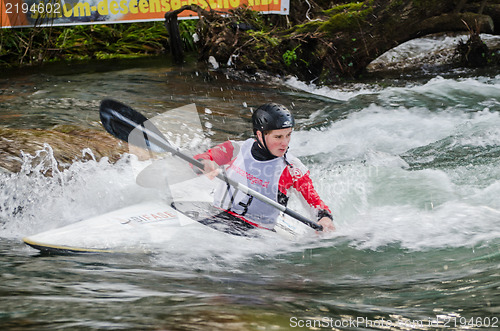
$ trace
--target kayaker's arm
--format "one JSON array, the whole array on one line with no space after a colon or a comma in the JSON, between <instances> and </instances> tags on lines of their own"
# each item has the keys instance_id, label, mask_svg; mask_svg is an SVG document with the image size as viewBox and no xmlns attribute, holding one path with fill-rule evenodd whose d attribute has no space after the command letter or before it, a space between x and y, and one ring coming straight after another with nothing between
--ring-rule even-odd
<instances>
[{"instance_id":1,"label":"kayaker's arm","mask_svg":"<svg viewBox=\"0 0 500 331\"><path fill-rule=\"evenodd\" d=\"M318 224L323 225L323 231L335 231L335 227L333 223L333 219L332 214L328 206L322 201L314 187L311 179L309 176L309 172L308 172L298 180L294 185L294 186L301 194L309 205L317 210Z\"/></svg>"},{"instance_id":2,"label":"kayaker's arm","mask_svg":"<svg viewBox=\"0 0 500 331\"><path fill-rule=\"evenodd\" d=\"M229 140L212 148L203 153L194 156L195 159L201 161L204 165L204 169L203 173L210 179L214 179L220 171L220 166L227 164L233 161L238 153L239 149L239 145L233 141ZM200 174L203 172L194 170L198 173L196 174Z\"/></svg>"},{"instance_id":3,"label":"kayaker's arm","mask_svg":"<svg viewBox=\"0 0 500 331\"><path fill-rule=\"evenodd\" d=\"M220 167L217 164L217 163L211 160L204 159L200 159L204 166L204 170L203 173L211 180L215 178L216 178L220 171Z\"/></svg>"},{"instance_id":4,"label":"kayaker's arm","mask_svg":"<svg viewBox=\"0 0 500 331\"><path fill-rule=\"evenodd\" d=\"M304 199L307 204L316 210L317 216L318 224L323 225L325 230L331 231L335 231L332 214L330 209L322 200L314 187L310 174L306 167L295 157L290 159L290 163L281 176L279 189L283 194L287 194L288 190L292 187L298 191Z\"/></svg>"},{"instance_id":5,"label":"kayaker's arm","mask_svg":"<svg viewBox=\"0 0 500 331\"><path fill-rule=\"evenodd\" d=\"M198 160L210 160L215 162L219 166L223 165L228 164L233 161L236 157L239 151L239 147L238 143L230 140L213 147L203 153L195 155L194 158Z\"/></svg>"}]
</instances>

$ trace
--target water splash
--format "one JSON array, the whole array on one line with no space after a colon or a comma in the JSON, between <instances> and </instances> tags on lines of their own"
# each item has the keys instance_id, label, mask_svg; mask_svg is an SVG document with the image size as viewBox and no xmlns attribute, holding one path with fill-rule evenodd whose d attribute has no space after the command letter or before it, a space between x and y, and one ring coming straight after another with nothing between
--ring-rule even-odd
<instances>
[{"instance_id":1,"label":"water splash","mask_svg":"<svg viewBox=\"0 0 500 331\"><path fill-rule=\"evenodd\" d=\"M67 224L121 207L124 202L140 201L146 198L150 193L136 185L132 167L130 165L130 155L124 155L116 164L111 164L107 158L97 161L90 150L82 150L82 156L91 156L87 160L77 161L66 167L62 167L57 161L49 144L45 144L43 148L32 155L23 153L23 164L19 173L5 174L0 174L0 216L1 236L8 238L18 238Z\"/></svg>"}]
</instances>

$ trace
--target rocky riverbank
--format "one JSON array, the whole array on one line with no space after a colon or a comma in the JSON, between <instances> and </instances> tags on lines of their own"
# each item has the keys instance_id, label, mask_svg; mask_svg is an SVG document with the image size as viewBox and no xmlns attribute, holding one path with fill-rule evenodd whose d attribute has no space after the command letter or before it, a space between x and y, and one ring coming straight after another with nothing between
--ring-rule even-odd
<instances>
[{"instance_id":1,"label":"rocky riverbank","mask_svg":"<svg viewBox=\"0 0 500 331\"><path fill-rule=\"evenodd\" d=\"M457 1L453 0L434 1L390 0L341 1L315 0L308 1L290 0L290 12L289 16L260 14L247 8L242 8L225 15L193 5L185 6L180 10L195 10L202 19L179 21L180 45L174 50L172 43L173 36L168 34L164 22L22 29L0 29L0 65L28 65L60 60L75 60L137 57L171 53L178 54L184 51L196 52L202 63L216 63L222 69L229 69L251 75L260 71L282 75L293 75L304 81L314 81L325 84L332 84L348 79L355 79L363 76L371 62L387 51L407 41L434 33L465 31L474 36L484 33L495 34L500 23L500 4L482 0ZM470 66L498 65L500 58L495 50L486 49L480 42L462 45L461 55L456 58L457 65Z\"/></svg>"},{"instance_id":2,"label":"rocky riverbank","mask_svg":"<svg viewBox=\"0 0 500 331\"><path fill-rule=\"evenodd\" d=\"M251 75L261 70L280 75L293 75L304 81L315 81L321 84L334 84L347 80L360 78L365 74L370 63L387 51L407 41L433 33L466 31L471 39L457 45L455 60L456 66L477 67L499 64L498 53L487 48L478 36L482 33L495 34L495 26L500 26L500 4L487 4L482 0L463 2L458 7L455 1L422 1L402 0L397 2L388 0L355 2L341 1L333 4L329 1L301 2L292 0L290 17L263 17L248 9L237 10L226 16L204 10L197 6L184 6L185 10L197 11L202 18L197 27L199 58L203 61L217 64L218 68L242 71Z\"/></svg>"}]
</instances>

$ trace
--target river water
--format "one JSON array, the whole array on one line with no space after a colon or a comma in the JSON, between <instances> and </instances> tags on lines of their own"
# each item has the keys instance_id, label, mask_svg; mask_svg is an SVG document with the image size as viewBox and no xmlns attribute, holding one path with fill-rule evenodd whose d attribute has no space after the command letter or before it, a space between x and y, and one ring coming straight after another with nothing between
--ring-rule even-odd
<instances>
[{"instance_id":1,"label":"river water","mask_svg":"<svg viewBox=\"0 0 500 331\"><path fill-rule=\"evenodd\" d=\"M0 115L2 127L47 129L59 124L71 124L101 131L97 109L101 99L111 97L130 105L150 117L172 108L195 103L209 144L249 137L251 108L272 100L286 105L296 114L297 124L290 150L308 166L321 196L333 211L338 232L294 242L272 237L251 240L193 230L149 254L44 256L23 244L21 238L156 197L158 191L137 186L129 155L113 164L105 160L76 161L61 171L54 162L40 164L33 155L24 155L23 171L15 174L0 173L0 328L14 330L100 329L147 330L260 330L329 329L374 330L498 329L500 325L500 74L498 67L485 72L460 70L401 76L391 79L374 78L358 83L326 88L290 78L263 83L234 81L224 75L211 73L194 65L176 67L155 59L146 61L104 62L85 65L55 65L37 69L7 72L0 80ZM50 144L38 153L51 159ZM52 176L46 176L46 167L52 167Z\"/></svg>"}]
</instances>

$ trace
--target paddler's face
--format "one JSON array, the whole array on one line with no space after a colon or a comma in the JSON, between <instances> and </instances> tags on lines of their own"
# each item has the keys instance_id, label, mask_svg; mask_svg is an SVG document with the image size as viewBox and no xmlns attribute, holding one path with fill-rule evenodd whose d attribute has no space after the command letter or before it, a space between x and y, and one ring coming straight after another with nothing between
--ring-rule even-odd
<instances>
[{"instance_id":1,"label":"paddler's face","mask_svg":"<svg viewBox=\"0 0 500 331\"><path fill-rule=\"evenodd\" d=\"M291 136L293 129L291 128L286 128L284 129L272 130L268 132L265 136L265 140L267 147L272 154L277 157L282 157L286 152L288 148L290 142ZM262 132L258 131L257 134L258 139L262 142Z\"/></svg>"}]
</instances>

